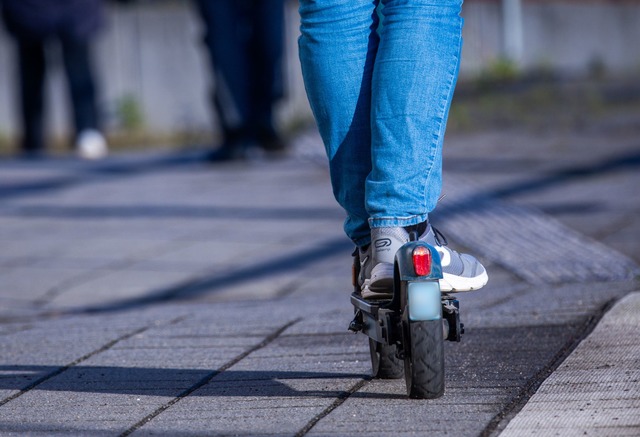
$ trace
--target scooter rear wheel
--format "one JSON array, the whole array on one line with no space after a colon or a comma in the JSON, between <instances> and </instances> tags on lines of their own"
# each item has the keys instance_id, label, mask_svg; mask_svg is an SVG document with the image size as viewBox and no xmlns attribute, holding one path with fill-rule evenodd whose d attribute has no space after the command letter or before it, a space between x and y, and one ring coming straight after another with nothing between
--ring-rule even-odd
<instances>
[{"instance_id":1,"label":"scooter rear wheel","mask_svg":"<svg viewBox=\"0 0 640 437\"><path fill-rule=\"evenodd\" d=\"M444 349L443 326L442 320L431 320L427 321L405 321L406 335L410 345L409 353L405 354L404 367L408 397L426 399L438 398L444 394Z\"/></svg>"},{"instance_id":2,"label":"scooter rear wheel","mask_svg":"<svg viewBox=\"0 0 640 437\"><path fill-rule=\"evenodd\" d=\"M387 379L398 379L403 377L403 363L397 356L396 345L388 345L380 343L370 338L369 343L372 367L372 374L374 378Z\"/></svg>"}]
</instances>

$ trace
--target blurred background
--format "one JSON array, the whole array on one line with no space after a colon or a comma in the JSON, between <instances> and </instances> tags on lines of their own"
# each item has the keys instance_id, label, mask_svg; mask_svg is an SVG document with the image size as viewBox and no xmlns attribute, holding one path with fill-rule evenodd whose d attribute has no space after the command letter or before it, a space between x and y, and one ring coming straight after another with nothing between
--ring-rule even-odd
<instances>
[{"instance_id":1,"label":"blurred background","mask_svg":"<svg viewBox=\"0 0 640 437\"><path fill-rule=\"evenodd\" d=\"M587 125L593 118L612 115L616 120L635 117L623 124L628 128L637 120L640 97L640 0L467 0L463 8L465 41L459 86L451 113L450 130L456 131L495 126L522 126L543 127L550 122L571 128ZM95 42L94 60L105 131L112 149L167 146L190 147L212 143L218 133L209 95L214 84L203 39L203 27L193 2L184 0L139 0L125 3L107 2L107 23ZM275 119L282 132L291 133L312 121L302 82L297 53L298 17L296 0L286 2L285 98L278 103ZM0 153L5 156L15 153L19 126L17 106L18 86L13 44L4 25L0 25ZM70 134L70 111L62 61L53 61L46 82L47 133L56 150L65 150ZM54 45L47 50L59 50Z\"/></svg>"}]
</instances>

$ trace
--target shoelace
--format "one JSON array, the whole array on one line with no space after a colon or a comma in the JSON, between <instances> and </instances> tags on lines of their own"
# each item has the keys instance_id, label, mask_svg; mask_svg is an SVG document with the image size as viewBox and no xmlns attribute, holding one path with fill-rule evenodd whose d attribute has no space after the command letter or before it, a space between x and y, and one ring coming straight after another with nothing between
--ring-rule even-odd
<instances>
[{"instance_id":1,"label":"shoelace","mask_svg":"<svg viewBox=\"0 0 640 437\"><path fill-rule=\"evenodd\" d=\"M431 226L434 234L434 238L438 246L442 247L443 246L447 246L448 242L446 238L442 232L441 232L436 228L432 225Z\"/></svg>"},{"instance_id":2,"label":"shoelace","mask_svg":"<svg viewBox=\"0 0 640 437\"><path fill-rule=\"evenodd\" d=\"M442 247L443 246L447 246L448 242L445 235L432 225L431 226L434 234L434 238L438 246ZM446 193L444 193L438 198L437 203L439 203L446 197Z\"/></svg>"}]
</instances>

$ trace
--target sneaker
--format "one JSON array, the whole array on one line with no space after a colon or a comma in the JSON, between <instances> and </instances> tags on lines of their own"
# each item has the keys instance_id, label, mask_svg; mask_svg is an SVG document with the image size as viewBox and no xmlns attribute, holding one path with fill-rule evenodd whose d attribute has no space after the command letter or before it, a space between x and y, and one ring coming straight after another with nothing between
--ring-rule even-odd
<instances>
[{"instance_id":1,"label":"sneaker","mask_svg":"<svg viewBox=\"0 0 640 437\"><path fill-rule=\"evenodd\" d=\"M393 278L394 260L397 250L404 244L409 241L409 234L404 228L400 227L395 228L389 227L384 228L372 228L371 233L372 239L369 248L370 253L368 264L363 266L361 259L361 274L364 270L365 278L361 290L362 297L366 299L390 299L393 294Z\"/></svg>"},{"instance_id":2,"label":"sneaker","mask_svg":"<svg viewBox=\"0 0 640 437\"><path fill-rule=\"evenodd\" d=\"M367 279L362 279L361 292L364 299L388 299L392 297L393 291L393 274L395 254L400 247L409 241L409 232L405 228L398 227L394 228L371 228L372 242L369 248L370 252L369 265L363 268L363 262L361 257L361 275L366 275L369 268L370 273ZM471 255L461 254L447 247L447 242L442 234L430 226L428 226L419 239L426 242L434 247L440 255L443 272L443 278L439 281L442 292L450 292L469 291L481 288L488 282L488 276L486 270L478 260Z\"/></svg>"},{"instance_id":3,"label":"sneaker","mask_svg":"<svg viewBox=\"0 0 640 437\"><path fill-rule=\"evenodd\" d=\"M368 245L364 248L358 247L354 253L354 272L358 272L357 278L354 278L360 291L368 289L370 280L372 263L371 260L371 245Z\"/></svg>"},{"instance_id":4,"label":"sneaker","mask_svg":"<svg viewBox=\"0 0 640 437\"><path fill-rule=\"evenodd\" d=\"M439 280L441 292L460 292L477 290L485 286L488 281L488 275L483 265L473 256L466 254L461 254L447 246L447 240L439 231L429 225L427 231L419 238L432 246L439 252L443 274L443 278Z\"/></svg>"},{"instance_id":5,"label":"sneaker","mask_svg":"<svg viewBox=\"0 0 640 437\"><path fill-rule=\"evenodd\" d=\"M78 157L88 160L94 160L101 159L107 156L108 152L108 148L106 140L102 134L98 131L93 129L88 129L80 132L76 140L76 150Z\"/></svg>"}]
</instances>

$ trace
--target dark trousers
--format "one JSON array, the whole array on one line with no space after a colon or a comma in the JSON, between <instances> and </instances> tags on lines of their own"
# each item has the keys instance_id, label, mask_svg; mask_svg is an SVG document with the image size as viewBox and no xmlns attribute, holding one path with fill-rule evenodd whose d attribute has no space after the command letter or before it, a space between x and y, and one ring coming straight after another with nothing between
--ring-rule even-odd
<instances>
[{"instance_id":1,"label":"dark trousers","mask_svg":"<svg viewBox=\"0 0 640 437\"><path fill-rule=\"evenodd\" d=\"M44 90L46 70L46 57L45 48L46 40L18 39L18 47L22 127L23 131L22 148L25 152L39 151L45 149L44 130ZM63 36L60 40L66 75L70 92L73 113L74 127L76 133L86 129L98 129L98 116L95 87L90 61L89 45L87 41Z\"/></svg>"},{"instance_id":2,"label":"dark trousers","mask_svg":"<svg viewBox=\"0 0 640 437\"><path fill-rule=\"evenodd\" d=\"M272 121L274 103L283 96L283 82L284 0L196 0L200 12L206 28L205 42L213 65L215 89L213 99L225 137L258 136L272 135L274 131Z\"/></svg>"}]
</instances>

